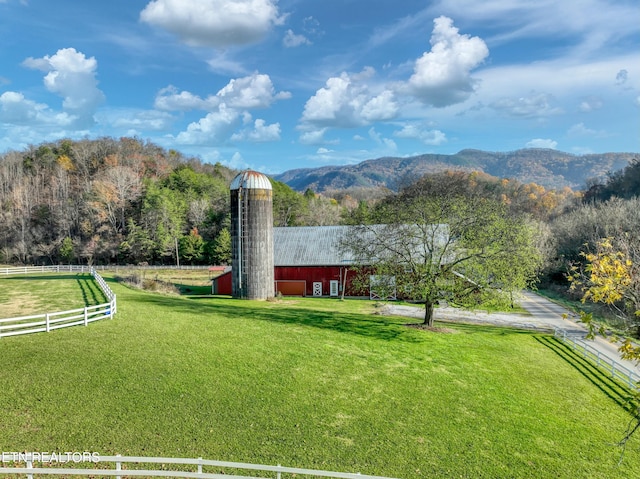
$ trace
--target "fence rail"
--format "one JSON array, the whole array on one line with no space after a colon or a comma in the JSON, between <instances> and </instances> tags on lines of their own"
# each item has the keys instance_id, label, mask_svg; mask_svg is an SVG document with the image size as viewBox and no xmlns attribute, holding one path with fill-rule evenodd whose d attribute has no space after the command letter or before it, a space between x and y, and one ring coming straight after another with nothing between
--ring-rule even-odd
<instances>
[{"instance_id":1,"label":"fence rail","mask_svg":"<svg viewBox=\"0 0 640 479\"><path fill-rule=\"evenodd\" d=\"M110 270L167 270L208 270L211 266L201 265L182 265L180 266L172 265L98 265L94 266L80 265L51 265L47 266L34 266L4 267L0 268L0 275L39 273L89 272L93 270L101 271Z\"/></svg>"},{"instance_id":2,"label":"fence rail","mask_svg":"<svg viewBox=\"0 0 640 479\"><path fill-rule=\"evenodd\" d=\"M26 475L29 479L33 479L34 475L56 475L91 476L95 477L112 476L119 478L144 476L149 477L167 477L217 479L249 479L260 479L250 475L252 471L273 473L276 479L281 479L283 474L298 476L328 477L346 479L392 479L379 476L364 475L357 473L348 473L288 467L209 460L204 459L151 457L118 456L99 456L93 463L103 465L109 462L110 468L90 468L34 467L34 463L43 462L42 456L34 453L21 453L21 457L16 461L12 467L7 467L0 463L0 473L4 475ZM123 464L136 464L145 466L145 469L123 469ZM167 465L176 465L188 470L167 470L163 468ZM204 468L215 470L219 472L204 472ZM162 469L157 466L149 468L152 464L161 465ZM243 471L242 475L237 475L238 471Z\"/></svg>"},{"instance_id":3,"label":"fence rail","mask_svg":"<svg viewBox=\"0 0 640 479\"><path fill-rule=\"evenodd\" d=\"M616 379L634 389L638 388L640 381L640 375L635 371L627 367L588 344L581 336L568 334L566 330L559 328L555 328L554 333L555 337L570 345L574 351L581 353L584 358L591 361L610 374L612 378Z\"/></svg>"},{"instance_id":4,"label":"fence rail","mask_svg":"<svg viewBox=\"0 0 640 479\"><path fill-rule=\"evenodd\" d=\"M58 273L73 272L88 273L95 269L89 266L83 265L55 265L51 266L32 266L12 267L0 268L0 274L8 275L19 274L42 273L53 273L60 272Z\"/></svg>"},{"instance_id":5,"label":"fence rail","mask_svg":"<svg viewBox=\"0 0 640 479\"><path fill-rule=\"evenodd\" d=\"M72 266L68 266L9 268L2 268L1 272L8 274L26 274L38 272L90 272L107 299L107 303L64 311L46 313L42 314L10 318L0 320L0 338L5 337L41 332L48 332L62 328L80 325L86 326L90 323L98 320L107 318L112 319L117 311L117 303L116 296L101 276L92 268L84 266Z\"/></svg>"}]
</instances>

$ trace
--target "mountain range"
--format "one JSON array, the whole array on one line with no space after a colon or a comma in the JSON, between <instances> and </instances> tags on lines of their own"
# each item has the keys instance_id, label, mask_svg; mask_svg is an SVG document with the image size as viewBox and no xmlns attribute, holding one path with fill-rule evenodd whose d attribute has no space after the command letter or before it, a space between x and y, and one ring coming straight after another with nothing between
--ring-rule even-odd
<instances>
[{"instance_id":1,"label":"mountain range","mask_svg":"<svg viewBox=\"0 0 640 479\"><path fill-rule=\"evenodd\" d=\"M525 149L509 152L488 152L479 150L467 149L451 155L439 154L426 154L409 157L386 157L368 160L353 165L331 166L290 170L272 177L277 180L285 183L297 191L305 191L311 189L317 192L324 192L328 190L344 190L354 188L368 188L383 187L394 190L411 183L425 174L448 170L478 171L500 178L516 179L523 183L536 183L547 188L561 188L584 189L588 180L593 179L605 180L607 174L623 168L633 159L640 159L640 153L610 153L577 155L550 149Z\"/></svg>"}]
</instances>

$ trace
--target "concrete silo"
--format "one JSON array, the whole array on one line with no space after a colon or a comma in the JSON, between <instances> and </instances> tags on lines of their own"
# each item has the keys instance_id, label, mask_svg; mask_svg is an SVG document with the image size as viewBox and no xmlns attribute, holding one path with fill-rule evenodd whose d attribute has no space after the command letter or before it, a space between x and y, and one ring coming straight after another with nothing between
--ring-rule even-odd
<instances>
[{"instance_id":1,"label":"concrete silo","mask_svg":"<svg viewBox=\"0 0 640 479\"><path fill-rule=\"evenodd\" d=\"M272 188L269 178L255 171L248 170L241 173L234 178L230 185L231 205L232 267L232 294L235 298L258 299L266 299L274 296L274 258L273 235Z\"/></svg>"}]
</instances>

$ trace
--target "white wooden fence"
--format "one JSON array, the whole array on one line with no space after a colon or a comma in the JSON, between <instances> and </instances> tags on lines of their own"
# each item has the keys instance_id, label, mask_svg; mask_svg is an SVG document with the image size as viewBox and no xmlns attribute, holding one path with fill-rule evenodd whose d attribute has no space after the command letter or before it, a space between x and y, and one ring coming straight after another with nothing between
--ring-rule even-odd
<instances>
[{"instance_id":1,"label":"white wooden fence","mask_svg":"<svg viewBox=\"0 0 640 479\"><path fill-rule=\"evenodd\" d=\"M0 268L0 274L10 275L17 274L44 273L54 273L77 272L83 273L86 272L90 272L96 268L84 265L54 265L52 266L32 266L14 267Z\"/></svg>"},{"instance_id":2,"label":"white wooden fence","mask_svg":"<svg viewBox=\"0 0 640 479\"><path fill-rule=\"evenodd\" d=\"M556 327L554 331L554 336L571 346L573 350L592 362L609 373L611 377L620 381L628 386L632 389L637 389L640 383L640 375L635 371L627 367L588 344L581 336L569 334L564 330Z\"/></svg>"},{"instance_id":3,"label":"white wooden fence","mask_svg":"<svg viewBox=\"0 0 640 479\"><path fill-rule=\"evenodd\" d=\"M85 266L48 266L36 267L2 268L0 272L7 275L16 274L63 272L90 272L107 299L107 303L64 311L3 319L0 319L0 338L5 337L40 332L48 332L58 329L72 326L83 325L87 326L91 322L107 318L112 319L117 311L117 305L116 296L101 276L92 268Z\"/></svg>"},{"instance_id":4,"label":"white wooden fence","mask_svg":"<svg viewBox=\"0 0 640 479\"><path fill-rule=\"evenodd\" d=\"M230 462L211 460L183 458L145 457L121 456L99 456L89 462L102 466L109 464L110 468L74 468L58 467L59 464L54 464L49 467L34 467L34 463L43 462L41 455L34 457L34 453L22 453L25 457L14 463L11 468L0 462L0 473L3 477L19 475L25 475L29 479L33 479L35 475L80 476L91 476L96 477L113 476L117 478L134 477L167 477L217 479L257 479L250 471L258 471L272 473L266 476L262 473L261 477L273 477L281 479L283 474L293 477L300 476L329 477L347 479L392 479L379 476L364 475L357 473L347 473L288 467ZM131 468L123 469L123 464L136 464L145 466L145 469ZM166 470L166 465L176 465L185 470ZM210 472L205 472L205 468Z\"/></svg>"}]
</instances>

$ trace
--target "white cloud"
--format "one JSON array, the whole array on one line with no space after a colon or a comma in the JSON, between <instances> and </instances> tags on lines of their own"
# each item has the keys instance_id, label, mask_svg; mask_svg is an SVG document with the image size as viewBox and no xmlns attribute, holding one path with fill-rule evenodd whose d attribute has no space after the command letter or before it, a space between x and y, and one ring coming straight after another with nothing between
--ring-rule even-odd
<instances>
[{"instance_id":1,"label":"white cloud","mask_svg":"<svg viewBox=\"0 0 640 479\"><path fill-rule=\"evenodd\" d=\"M268 75L254 73L253 75L232 80L215 94L204 99L187 91L178 92L176 88L171 86L161 90L156 98L156 108L169 111L177 110L184 111L195 109L209 111L205 117L188 125L187 129L178 134L176 139L179 143L204 145L211 144L222 144L228 140L257 142L276 141L280 139L280 123L267 125L264 120L258 119L253 124L253 129L247 128L233 133L237 126L251 124L252 116L247 110L270 107L277 100L290 98L291 94L287 92L276 92Z\"/></svg>"},{"instance_id":2,"label":"white cloud","mask_svg":"<svg viewBox=\"0 0 640 479\"><path fill-rule=\"evenodd\" d=\"M374 121L387 120L394 118L398 112L398 107L395 102L394 93L389 90L385 90L379 95L372 98L363 105L361 111L361 115L364 120L372 122Z\"/></svg>"},{"instance_id":3,"label":"white cloud","mask_svg":"<svg viewBox=\"0 0 640 479\"><path fill-rule=\"evenodd\" d=\"M119 129L125 129L131 131L163 131L168 130L172 123L173 117L169 114L165 112L154 110L116 109L110 109L104 112L100 112L98 116L100 123L104 123Z\"/></svg>"},{"instance_id":4,"label":"white cloud","mask_svg":"<svg viewBox=\"0 0 640 479\"><path fill-rule=\"evenodd\" d=\"M246 109L255 108L265 108L271 105L275 101L281 99L287 99L291 97L290 92L282 92L276 93L269 75L254 73L253 75L232 80L217 93L217 97L229 107Z\"/></svg>"},{"instance_id":5,"label":"white cloud","mask_svg":"<svg viewBox=\"0 0 640 479\"><path fill-rule=\"evenodd\" d=\"M603 104L602 99L596 96L591 96L584 98L581 102L580 100L579 109L581 112L588 113L602 108Z\"/></svg>"},{"instance_id":6,"label":"white cloud","mask_svg":"<svg viewBox=\"0 0 640 479\"><path fill-rule=\"evenodd\" d=\"M340 77L333 77L328 79L324 88L319 89L305 104L302 118L303 122L322 126L341 127L353 127L366 125L372 122L393 119L398 113L398 106L395 101L394 93L389 90L384 90L377 94L371 92L368 86L364 81L370 79L376 72L371 68L367 68L360 73L353 75L342 73Z\"/></svg>"},{"instance_id":7,"label":"white cloud","mask_svg":"<svg viewBox=\"0 0 640 479\"><path fill-rule=\"evenodd\" d=\"M327 128L319 128L321 129L316 129L304 131L300 134L299 140L301 144L308 145L333 144L336 144L336 141L328 141L324 138Z\"/></svg>"},{"instance_id":8,"label":"white cloud","mask_svg":"<svg viewBox=\"0 0 640 479\"><path fill-rule=\"evenodd\" d=\"M525 144L525 148L537 148L552 149L556 149L557 145L556 141L549 139L533 139Z\"/></svg>"},{"instance_id":9,"label":"white cloud","mask_svg":"<svg viewBox=\"0 0 640 479\"><path fill-rule=\"evenodd\" d=\"M280 124L278 123L267 125L263 119L256 119L252 130L246 130L232 135L231 140L234 141L240 141L245 140L256 143L276 141L280 140Z\"/></svg>"},{"instance_id":10,"label":"white cloud","mask_svg":"<svg viewBox=\"0 0 640 479\"><path fill-rule=\"evenodd\" d=\"M289 92L276 92L269 75L254 73L253 75L232 80L215 94L204 98L187 91L179 91L173 86L169 86L160 90L155 100L155 107L160 110L169 111L181 111L198 110L211 111L216 109L223 103L226 108L245 109L266 108L272 105L275 101L292 97Z\"/></svg>"},{"instance_id":11,"label":"white cloud","mask_svg":"<svg viewBox=\"0 0 640 479\"><path fill-rule=\"evenodd\" d=\"M429 7L429 11L452 16L459 21L496 26L501 33L487 39L492 44L504 43L524 38L563 39L574 38L576 46L571 54L584 57L600 49L614 44L616 40L637 34L637 5L630 1L602 0L583 0L578 4L574 2L551 0L495 0L480 2L476 0L438 0Z\"/></svg>"},{"instance_id":12,"label":"white cloud","mask_svg":"<svg viewBox=\"0 0 640 479\"><path fill-rule=\"evenodd\" d=\"M414 139L421 141L426 145L435 146L441 145L447 142L446 136L442 131L435 129L425 129L418 125L409 123L404 125L402 129L393 133L393 135L399 138Z\"/></svg>"},{"instance_id":13,"label":"white cloud","mask_svg":"<svg viewBox=\"0 0 640 479\"><path fill-rule=\"evenodd\" d=\"M103 92L98 89L96 76L97 62L94 57L87 58L83 53L77 51L73 48L59 49L55 55L41 58L27 58L22 64L27 67L47 72L44 81L45 87L51 92L63 97L63 107L65 111L76 117L77 126L88 126L94 122L93 116L99 104L103 102L105 98Z\"/></svg>"},{"instance_id":14,"label":"white cloud","mask_svg":"<svg viewBox=\"0 0 640 479\"><path fill-rule=\"evenodd\" d=\"M189 124L186 131L181 132L177 135L176 140L179 144L200 145L222 143L228 138L236 124L238 123L240 116L237 110L231 108L227 108L225 104L221 104L218 110L208 114L197 122Z\"/></svg>"},{"instance_id":15,"label":"white cloud","mask_svg":"<svg viewBox=\"0 0 640 479\"><path fill-rule=\"evenodd\" d=\"M0 95L0 120L9 138L20 138L20 143L38 143L51 138L55 139L56 135L63 136L71 136L71 132L66 131L67 128L75 130L77 118L65 112L57 112L52 110L45 104L35 102L24 97L22 93L11 91L6 91Z\"/></svg>"},{"instance_id":16,"label":"white cloud","mask_svg":"<svg viewBox=\"0 0 640 479\"><path fill-rule=\"evenodd\" d=\"M168 87L161 89L155 99L154 105L156 109L166 111L179 111L202 110L211 110L217 107L220 103L219 99L214 96L210 96L204 99L187 91L179 91L174 86L170 85Z\"/></svg>"},{"instance_id":17,"label":"white cloud","mask_svg":"<svg viewBox=\"0 0 640 479\"><path fill-rule=\"evenodd\" d=\"M595 130L587 127L584 123L580 122L571 126L567 131L567 135L571 137L601 138L605 138L610 136L607 132L600 130Z\"/></svg>"},{"instance_id":18,"label":"white cloud","mask_svg":"<svg viewBox=\"0 0 640 479\"><path fill-rule=\"evenodd\" d=\"M623 68L629 71L627 86L634 88L640 88L640 82L636 78L640 79L640 53L632 52L620 56L610 56L597 60L576 62L567 58L523 64L518 64L485 68L478 72L478 77L481 82L481 86L478 90L478 95L487 103L506 97L518 97L522 91L535 91L553 95L559 98L570 97L589 97L597 93L611 91L612 81L616 74Z\"/></svg>"},{"instance_id":19,"label":"white cloud","mask_svg":"<svg viewBox=\"0 0 640 479\"><path fill-rule=\"evenodd\" d=\"M27 125L34 122L39 121L48 109L47 105L34 102L25 98L23 94L11 91L7 91L0 95L0 122L5 123Z\"/></svg>"},{"instance_id":20,"label":"white cloud","mask_svg":"<svg viewBox=\"0 0 640 479\"><path fill-rule=\"evenodd\" d=\"M303 35L299 35L294 33L290 28L286 33L283 39L283 45L288 48L297 47L303 45L310 45L312 42Z\"/></svg>"},{"instance_id":21,"label":"white cloud","mask_svg":"<svg viewBox=\"0 0 640 479\"><path fill-rule=\"evenodd\" d=\"M217 52L216 56L208 60L207 63L211 70L215 73L222 75L230 74L233 75L243 75L247 73L246 69L239 61L228 58L227 51Z\"/></svg>"},{"instance_id":22,"label":"white cloud","mask_svg":"<svg viewBox=\"0 0 640 479\"><path fill-rule=\"evenodd\" d=\"M221 48L237 45L254 43L262 39L269 31L273 25L281 23L276 4L277 0L152 0L142 11L140 15L141 21L160 27L176 35L186 44L194 46L207 46Z\"/></svg>"},{"instance_id":23,"label":"white cloud","mask_svg":"<svg viewBox=\"0 0 640 479\"><path fill-rule=\"evenodd\" d=\"M449 18L442 16L435 19L433 32L430 42L433 47L415 62L413 74L408 81L406 87L408 92L425 103L437 107L443 107L462 102L468 98L474 91L477 82L471 77L471 71L480 65L488 55L489 51L484 41L478 37L471 37L467 35L460 35L458 29L453 26L453 21Z\"/></svg>"},{"instance_id":24,"label":"white cloud","mask_svg":"<svg viewBox=\"0 0 640 479\"><path fill-rule=\"evenodd\" d=\"M394 152L397 151L397 144L391 139L384 137L372 127L368 132L370 138L377 144L385 147L386 151Z\"/></svg>"},{"instance_id":25,"label":"white cloud","mask_svg":"<svg viewBox=\"0 0 640 479\"><path fill-rule=\"evenodd\" d=\"M493 109L500 111L508 116L517 117L529 118L546 117L562 113L562 109L553 105L554 101L553 96L542 93L533 92L528 96L524 96L517 98L502 98L495 101L490 105Z\"/></svg>"}]
</instances>

